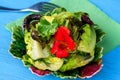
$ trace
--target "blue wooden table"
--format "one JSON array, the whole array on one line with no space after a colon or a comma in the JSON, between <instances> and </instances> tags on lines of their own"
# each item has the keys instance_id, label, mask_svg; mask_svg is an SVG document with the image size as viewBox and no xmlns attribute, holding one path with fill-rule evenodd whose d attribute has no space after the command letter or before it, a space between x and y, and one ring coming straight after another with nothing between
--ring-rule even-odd
<instances>
[{"instance_id":1,"label":"blue wooden table","mask_svg":"<svg viewBox=\"0 0 120 80\"><path fill-rule=\"evenodd\" d=\"M5 29L5 25L10 22L16 20L16 19L21 17L29 13L22 13L4 12L0 12L0 80L62 80L59 78L54 77L56 76L50 75L42 77L37 76L32 74L27 68L23 66L23 63L19 60L14 59L9 53L8 51L11 40L11 36L10 32L9 32ZM92 78L86 80L120 80L120 50L120 46L118 46L103 57L103 62L105 65L100 73L99 73ZM114 20L119 23L120 23L120 10L119 6L120 4L120 0L90 0L90 2L94 4L98 7L109 16ZM17 8L22 8L27 7L40 1L50 1L48 0L0 0L0 6L3 6ZM81 79L76 79L79 80ZM64 80L66 80L65 78Z\"/></svg>"}]
</instances>

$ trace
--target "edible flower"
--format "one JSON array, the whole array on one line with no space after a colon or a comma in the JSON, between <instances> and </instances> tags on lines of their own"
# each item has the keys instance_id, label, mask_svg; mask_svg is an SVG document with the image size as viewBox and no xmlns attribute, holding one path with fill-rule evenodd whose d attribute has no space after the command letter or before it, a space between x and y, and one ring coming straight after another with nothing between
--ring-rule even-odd
<instances>
[{"instance_id":1,"label":"edible flower","mask_svg":"<svg viewBox=\"0 0 120 80\"><path fill-rule=\"evenodd\" d=\"M65 58L69 56L68 52L71 51L73 51L75 48L75 43L70 36L70 30L67 28L63 26L60 26L55 34L54 39L55 37L55 40L52 47L52 52L51 50L52 54L56 54L56 57L61 58Z\"/></svg>"}]
</instances>

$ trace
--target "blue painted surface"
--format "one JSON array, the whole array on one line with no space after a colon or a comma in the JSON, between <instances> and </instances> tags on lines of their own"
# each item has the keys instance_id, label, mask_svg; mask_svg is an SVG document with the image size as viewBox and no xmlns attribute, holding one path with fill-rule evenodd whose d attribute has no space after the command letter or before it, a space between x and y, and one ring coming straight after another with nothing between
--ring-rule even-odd
<instances>
[{"instance_id":1,"label":"blue painted surface","mask_svg":"<svg viewBox=\"0 0 120 80\"><path fill-rule=\"evenodd\" d=\"M109 16L120 24L120 0L89 0L97 6Z\"/></svg>"},{"instance_id":2,"label":"blue painted surface","mask_svg":"<svg viewBox=\"0 0 120 80\"><path fill-rule=\"evenodd\" d=\"M31 74L31 73L27 68L23 66L23 63L19 60L14 59L8 52L9 47L11 39L11 34L5 28L5 24L6 24L23 16L29 13L22 13L4 12L0 12L0 45L0 80L62 80L59 78L57 78L52 75L44 76L46 77L41 77ZM86 79L89 80L120 80L120 61L120 57L119 59L120 53L120 45L113 50L104 56L103 59L104 66L102 70L96 75L90 79ZM119 7L118 6L120 5L120 1L119 0L113 1L115 0L89 0L91 1L104 11L112 18L117 21L120 22L120 16L117 14L120 13L120 12L116 13L116 11L120 11ZM0 5L10 7L23 8L31 5L40 1L50 1L48 0L0 0ZM111 5L109 10L108 4L109 5ZM113 3L111 1L115 2L114 3L114 6ZM79 80L81 79L76 79ZM64 80L66 80L65 78Z\"/></svg>"}]
</instances>

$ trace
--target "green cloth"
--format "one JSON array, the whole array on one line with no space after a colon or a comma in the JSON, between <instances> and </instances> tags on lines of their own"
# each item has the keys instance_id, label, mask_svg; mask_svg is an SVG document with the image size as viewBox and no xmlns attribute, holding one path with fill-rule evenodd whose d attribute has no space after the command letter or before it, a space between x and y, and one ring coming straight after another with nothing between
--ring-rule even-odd
<instances>
[{"instance_id":1,"label":"green cloth","mask_svg":"<svg viewBox=\"0 0 120 80\"><path fill-rule=\"evenodd\" d=\"M99 9L94 5L87 0L51 0L51 2L56 4L62 7L64 7L69 11L75 12L79 11L86 12L90 15L90 18L95 22L93 23L98 24L101 29L107 34L103 40L100 44L100 45L104 47L104 54L110 51L119 45L120 45L120 36L119 38L120 30L120 24L117 23L110 18ZM23 18L21 18L6 25L6 28L9 30L11 30L11 27L15 25L18 25L19 22L19 25L22 25Z\"/></svg>"},{"instance_id":2,"label":"green cloth","mask_svg":"<svg viewBox=\"0 0 120 80\"><path fill-rule=\"evenodd\" d=\"M119 37L120 33L120 24L119 24L114 21L104 13L98 8L96 6L89 2L89 0L51 0L51 2L56 4L62 7L64 7L69 11L75 12L80 11L87 12L92 20L93 20L95 24L98 24L101 29L105 32L106 32L106 35L102 42L99 44L104 47L104 54L110 51L119 45L120 45L120 35Z\"/></svg>"}]
</instances>

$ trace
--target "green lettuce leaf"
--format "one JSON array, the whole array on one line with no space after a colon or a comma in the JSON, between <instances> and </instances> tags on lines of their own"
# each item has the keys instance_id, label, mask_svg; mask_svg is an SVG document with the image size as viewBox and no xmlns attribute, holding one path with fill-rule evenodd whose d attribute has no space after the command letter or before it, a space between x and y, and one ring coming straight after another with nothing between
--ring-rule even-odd
<instances>
[{"instance_id":1,"label":"green lettuce leaf","mask_svg":"<svg viewBox=\"0 0 120 80\"><path fill-rule=\"evenodd\" d=\"M63 65L60 69L61 72L65 72L66 71L75 69L79 67L81 67L87 64L92 60L93 60L94 56L90 56L90 55L83 56L78 53L77 54L73 53L67 60L69 60L67 62L63 64Z\"/></svg>"},{"instance_id":2,"label":"green lettuce leaf","mask_svg":"<svg viewBox=\"0 0 120 80\"><path fill-rule=\"evenodd\" d=\"M94 50L96 43L96 34L94 29L95 28L87 24L86 24L84 25L83 26L83 34L81 36L81 40L80 41L77 49L80 51L86 52L87 53L91 53L89 54L94 55L94 53L92 54L93 49Z\"/></svg>"},{"instance_id":3,"label":"green lettuce leaf","mask_svg":"<svg viewBox=\"0 0 120 80\"><path fill-rule=\"evenodd\" d=\"M29 67L34 64L34 60L30 58L30 56L26 54L24 56L23 54L22 61L23 62L25 66Z\"/></svg>"},{"instance_id":4,"label":"green lettuce leaf","mask_svg":"<svg viewBox=\"0 0 120 80\"><path fill-rule=\"evenodd\" d=\"M60 14L58 13L66 12L66 9L64 8L55 8L51 13L51 15Z\"/></svg>"},{"instance_id":5,"label":"green lettuce leaf","mask_svg":"<svg viewBox=\"0 0 120 80\"><path fill-rule=\"evenodd\" d=\"M46 70L56 71L60 69L60 68L63 64L63 60L59 58L55 57L51 57L53 56L46 58L35 61L35 62L34 66L39 69Z\"/></svg>"},{"instance_id":6,"label":"green lettuce leaf","mask_svg":"<svg viewBox=\"0 0 120 80\"><path fill-rule=\"evenodd\" d=\"M39 20L41 21L36 25L41 37L44 38L45 38L49 39L52 34L53 36L56 31L58 26L58 22L57 24L56 20L52 19L51 21L46 20L45 17L43 17ZM52 18L51 16L50 18Z\"/></svg>"},{"instance_id":7,"label":"green lettuce leaf","mask_svg":"<svg viewBox=\"0 0 120 80\"><path fill-rule=\"evenodd\" d=\"M66 12L66 9L64 8L55 8L52 12L50 11L46 12L45 15L45 16L49 16L56 15L62 12Z\"/></svg>"},{"instance_id":8,"label":"green lettuce leaf","mask_svg":"<svg viewBox=\"0 0 120 80\"><path fill-rule=\"evenodd\" d=\"M96 43L97 43L101 42L104 37L106 34L102 29L101 29L97 27L99 26L95 27L96 36L97 38L96 39Z\"/></svg>"},{"instance_id":9,"label":"green lettuce leaf","mask_svg":"<svg viewBox=\"0 0 120 80\"><path fill-rule=\"evenodd\" d=\"M49 53L50 53L48 46L45 46L43 50L42 45L40 44L41 43L33 39L32 39L32 37L31 37L31 31L29 32L26 29L24 34L24 40L26 44L26 50L27 50L27 53L33 60L36 60L41 58L45 58L49 56ZM32 30L32 29L31 29Z\"/></svg>"},{"instance_id":10,"label":"green lettuce leaf","mask_svg":"<svg viewBox=\"0 0 120 80\"><path fill-rule=\"evenodd\" d=\"M79 74L79 70L77 69L72 69L74 70L70 70L65 72L57 71L53 72L54 75L61 78L71 78L69 79L77 78Z\"/></svg>"},{"instance_id":11,"label":"green lettuce leaf","mask_svg":"<svg viewBox=\"0 0 120 80\"><path fill-rule=\"evenodd\" d=\"M16 26L12 28L12 38L13 40L10 46L10 49L9 50L12 55L17 58L22 58L23 55L26 54L26 45L24 41L24 34L22 28L23 27L17 26Z\"/></svg>"},{"instance_id":12,"label":"green lettuce leaf","mask_svg":"<svg viewBox=\"0 0 120 80\"><path fill-rule=\"evenodd\" d=\"M103 53L103 47L96 46L95 48L95 52L93 61L95 62L102 58L103 54L102 51Z\"/></svg>"},{"instance_id":13,"label":"green lettuce leaf","mask_svg":"<svg viewBox=\"0 0 120 80\"><path fill-rule=\"evenodd\" d=\"M68 27L68 25L67 25L69 22L69 17L70 19L74 17L75 17L74 13L68 12L63 12L56 15L54 15L52 16L56 19L57 23L60 23L58 24L64 26ZM67 24L66 25L66 23L67 23Z\"/></svg>"}]
</instances>

